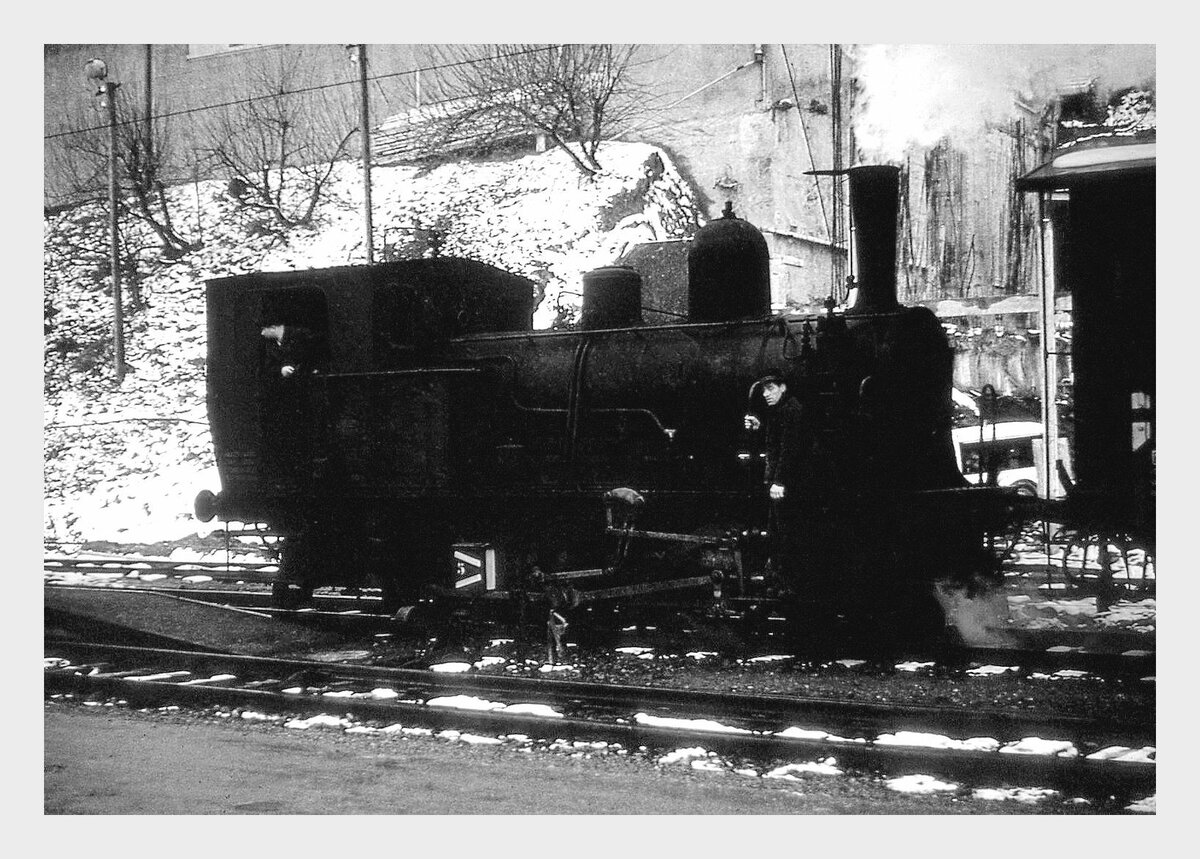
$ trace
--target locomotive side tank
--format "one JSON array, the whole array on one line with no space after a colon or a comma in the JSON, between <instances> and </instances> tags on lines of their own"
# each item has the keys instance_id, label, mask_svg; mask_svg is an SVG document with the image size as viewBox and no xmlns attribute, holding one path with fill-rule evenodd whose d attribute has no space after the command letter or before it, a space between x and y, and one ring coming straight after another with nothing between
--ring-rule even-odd
<instances>
[{"instance_id":1,"label":"locomotive side tank","mask_svg":"<svg viewBox=\"0 0 1200 859\"><path fill-rule=\"evenodd\" d=\"M264 523L285 535L282 576L302 591L374 575L393 604L410 601L420 585L451 582L455 543L488 543L505 558L499 588L521 589L539 577L581 567L607 569L612 537L605 532L606 492L624 487L644 499L647 519L664 532L741 534L742 560L757 557L747 541L765 522L761 456L742 430L742 414L760 407L754 380L780 369L808 406L818 441L804 486L810 602L839 613L853 604L904 616L923 582L980 571L983 516L995 508L994 491L966 485L957 468L951 442L951 350L934 314L895 301L896 167L865 167L848 170L860 266L857 301L843 314L771 316L765 242L755 228L728 212L698 233L689 258L689 309L700 318L669 325L644 325L640 315L640 281L632 270L606 269L586 275L582 325L572 331L531 331L533 283L481 263L446 258L327 270L250 275L209 282L209 410L223 491L198 498L197 515ZM304 374L281 380L265 370L259 324L309 327L312 359Z\"/></svg>"}]
</instances>

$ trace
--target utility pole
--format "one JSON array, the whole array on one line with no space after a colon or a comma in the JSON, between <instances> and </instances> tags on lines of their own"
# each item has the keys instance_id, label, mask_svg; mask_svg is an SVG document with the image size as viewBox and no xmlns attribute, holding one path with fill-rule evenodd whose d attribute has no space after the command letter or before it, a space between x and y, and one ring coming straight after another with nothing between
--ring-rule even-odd
<instances>
[{"instance_id":1,"label":"utility pole","mask_svg":"<svg viewBox=\"0 0 1200 859\"><path fill-rule=\"evenodd\" d=\"M153 163L152 138L152 122L153 108L152 85L152 59L153 45L146 43L145 47L144 74L144 138L148 163Z\"/></svg>"},{"instance_id":2,"label":"utility pole","mask_svg":"<svg viewBox=\"0 0 1200 859\"><path fill-rule=\"evenodd\" d=\"M831 242L833 249L831 271L831 294L836 299L845 300L848 290L845 285L848 260L839 254L838 250L847 250L844 232L844 199L843 178L840 173L844 166L843 161L842 70L842 50L839 44L830 44L831 109L830 113L832 144L832 207Z\"/></svg>"},{"instance_id":3,"label":"utility pole","mask_svg":"<svg viewBox=\"0 0 1200 859\"><path fill-rule=\"evenodd\" d=\"M118 138L115 101L118 83L105 80L104 87L109 123L109 196L110 218L110 260L113 302L113 334L115 357L115 371L118 384L122 383L126 370L123 322L122 291L120 276L118 216L118 195L119 191L117 157Z\"/></svg>"},{"instance_id":4,"label":"utility pole","mask_svg":"<svg viewBox=\"0 0 1200 859\"><path fill-rule=\"evenodd\" d=\"M360 97L360 119L362 162L364 189L364 220L366 255L368 265L374 262L373 246L371 160L367 64L366 44L357 44L356 49L356 56L359 69Z\"/></svg>"},{"instance_id":5,"label":"utility pole","mask_svg":"<svg viewBox=\"0 0 1200 859\"><path fill-rule=\"evenodd\" d=\"M1040 317L1042 372L1041 406L1043 429L1044 459L1043 467L1044 497L1050 499L1060 497L1065 490L1058 478L1057 471L1059 427L1057 399L1058 387L1058 355L1056 331L1055 226L1051 214L1053 194L1044 191L1039 196L1041 276L1040 280L1041 302Z\"/></svg>"},{"instance_id":6,"label":"utility pole","mask_svg":"<svg viewBox=\"0 0 1200 859\"><path fill-rule=\"evenodd\" d=\"M96 81L98 85L95 95L100 97L107 110L109 129L108 178L109 182L110 234L110 258L113 304L114 371L118 385L122 382L126 372L122 298L119 263L118 198L119 191L117 157L118 147L116 110L115 100L118 84L107 79L107 66L102 60L92 59L84 66L87 79Z\"/></svg>"}]
</instances>

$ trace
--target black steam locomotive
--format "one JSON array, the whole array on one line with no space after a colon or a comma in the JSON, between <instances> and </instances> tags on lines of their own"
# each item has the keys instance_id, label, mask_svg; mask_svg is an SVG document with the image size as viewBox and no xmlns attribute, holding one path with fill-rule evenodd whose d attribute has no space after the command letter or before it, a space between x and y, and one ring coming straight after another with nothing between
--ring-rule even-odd
<instances>
[{"instance_id":1,"label":"black steam locomotive","mask_svg":"<svg viewBox=\"0 0 1200 859\"><path fill-rule=\"evenodd\" d=\"M222 490L197 497L197 517L258 523L283 537L279 598L302 597L317 586L378 583L391 606L411 605L424 591L470 599L529 600L546 593L555 608L692 591L722 601L767 598L770 583L762 457L743 428L743 414L756 408L755 381L769 369L782 370L815 424L817 459L801 510L805 574L794 602L814 615L852 617L869 624L942 623L930 594L934 580L968 580L992 569L985 536L1003 518L1007 496L991 487L968 486L958 472L951 446L951 352L939 320L928 309L898 305L894 288L898 169L875 165L848 170L857 241L858 296L851 310L800 317L771 314L767 244L757 229L728 212L699 230L688 251L688 320L674 324L643 324L641 279L633 269L609 266L586 274L578 330L532 331L534 283L480 262L447 257L366 266L245 275L208 281L208 407Z\"/></svg>"}]
</instances>

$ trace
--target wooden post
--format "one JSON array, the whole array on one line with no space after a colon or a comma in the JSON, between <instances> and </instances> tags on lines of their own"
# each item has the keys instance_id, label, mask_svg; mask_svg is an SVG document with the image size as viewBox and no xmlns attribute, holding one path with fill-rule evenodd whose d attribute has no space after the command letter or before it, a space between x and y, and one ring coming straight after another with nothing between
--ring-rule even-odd
<instances>
[{"instance_id":1,"label":"wooden post","mask_svg":"<svg viewBox=\"0 0 1200 859\"><path fill-rule=\"evenodd\" d=\"M114 369L118 385L122 382L126 371L123 320L122 293L119 266L118 198L119 192L117 157L118 142L115 97L118 84L105 80L103 86L109 121L109 193L110 215L110 258L113 304Z\"/></svg>"},{"instance_id":2,"label":"wooden post","mask_svg":"<svg viewBox=\"0 0 1200 859\"><path fill-rule=\"evenodd\" d=\"M357 57L360 79L360 119L363 179L364 185L364 221L366 256L368 265L374 262L373 241L371 182L371 153L368 90L366 44L358 44L357 49Z\"/></svg>"}]
</instances>

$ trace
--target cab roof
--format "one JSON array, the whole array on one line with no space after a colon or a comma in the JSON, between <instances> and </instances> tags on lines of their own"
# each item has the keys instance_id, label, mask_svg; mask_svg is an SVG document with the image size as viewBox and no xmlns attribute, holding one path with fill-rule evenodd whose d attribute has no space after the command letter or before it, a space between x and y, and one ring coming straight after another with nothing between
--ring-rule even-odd
<instances>
[{"instance_id":1,"label":"cab roof","mask_svg":"<svg viewBox=\"0 0 1200 859\"><path fill-rule=\"evenodd\" d=\"M1156 165L1156 141L1134 140L1115 142L1112 137L1102 142L1084 144L1059 152L1052 159L1025 175L1015 180L1015 188L1019 191L1047 191L1130 177L1154 177Z\"/></svg>"}]
</instances>

